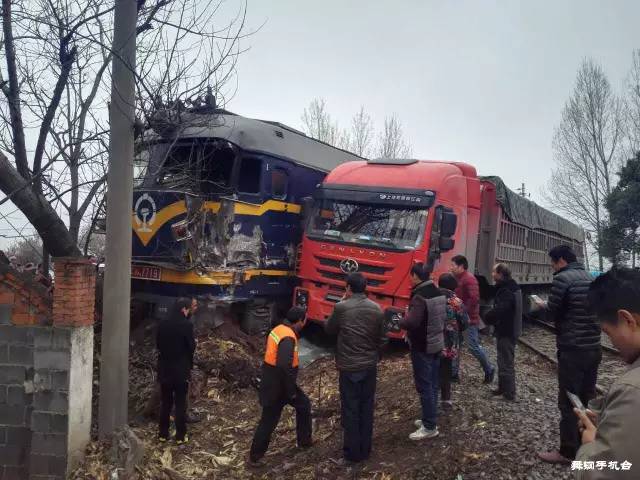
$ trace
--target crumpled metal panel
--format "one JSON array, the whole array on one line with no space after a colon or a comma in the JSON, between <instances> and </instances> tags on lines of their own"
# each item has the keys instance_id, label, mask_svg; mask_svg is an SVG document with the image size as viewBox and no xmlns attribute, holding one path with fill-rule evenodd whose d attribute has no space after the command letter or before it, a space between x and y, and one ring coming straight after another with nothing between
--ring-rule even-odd
<instances>
[{"instance_id":1,"label":"crumpled metal panel","mask_svg":"<svg viewBox=\"0 0 640 480\"><path fill-rule=\"evenodd\" d=\"M182 248L182 257L189 267L204 270L228 270L260 268L265 264L264 256L265 246L262 229L258 226L254 227L251 236L239 233L242 225L235 223L234 204L233 199L222 199L219 211L215 213L205 208L205 203L201 198L190 195L186 201L187 207L187 218L175 223L172 227L174 238Z\"/></svg>"},{"instance_id":2,"label":"crumpled metal panel","mask_svg":"<svg viewBox=\"0 0 640 480\"><path fill-rule=\"evenodd\" d=\"M264 243L262 229L258 226L254 226L252 236L249 236L237 233L230 238L227 251L227 266L251 268L260 268L262 261L262 255Z\"/></svg>"}]
</instances>

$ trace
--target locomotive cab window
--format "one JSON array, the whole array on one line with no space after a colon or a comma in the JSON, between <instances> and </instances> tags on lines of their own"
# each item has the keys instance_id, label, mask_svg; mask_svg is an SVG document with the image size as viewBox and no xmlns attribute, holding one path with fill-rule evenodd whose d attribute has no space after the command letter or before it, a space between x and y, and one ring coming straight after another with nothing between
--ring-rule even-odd
<instances>
[{"instance_id":1,"label":"locomotive cab window","mask_svg":"<svg viewBox=\"0 0 640 480\"><path fill-rule=\"evenodd\" d=\"M253 157L242 157L238 178L238 191L244 193L258 194L261 190L261 184L262 162L260 159Z\"/></svg>"},{"instance_id":2,"label":"locomotive cab window","mask_svg":"<svg viewBox=\"0 0 640 480\"><path fill-rule=\"evenodd\" d=\"M289 177L286 171L279 169L274 169L271 173L271 192L272 198L281 200L285 200L287 198L288 188L288 181Z\"/></svg>"}]
</instances>

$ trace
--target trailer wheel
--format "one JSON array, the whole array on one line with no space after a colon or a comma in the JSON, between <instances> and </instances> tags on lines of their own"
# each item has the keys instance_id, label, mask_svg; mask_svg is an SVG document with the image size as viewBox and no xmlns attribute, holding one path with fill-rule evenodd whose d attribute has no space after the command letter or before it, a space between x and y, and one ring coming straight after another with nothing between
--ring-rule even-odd
<instances>
[{"instance_id":1,"label":"trailer wheel","mask_svg":"<svg viewBox=\"0 0 640 480\"><path fill-rule=\"evenodd\" d=\"M257 299L248 303L241 321L241 327L248 335L266 336L272 326L278 319L276 302L259 299Z\"/></svg>"}]
</instances>

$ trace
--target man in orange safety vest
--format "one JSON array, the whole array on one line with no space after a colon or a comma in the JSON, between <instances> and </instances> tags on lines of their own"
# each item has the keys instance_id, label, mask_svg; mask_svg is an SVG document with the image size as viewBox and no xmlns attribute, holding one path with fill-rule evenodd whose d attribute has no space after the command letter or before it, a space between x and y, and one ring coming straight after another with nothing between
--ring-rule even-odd
<instances>
[{"instance_id":1,"label":"man in orange safety vest","mask_svg":"<svg viewBox=\"0 0 640 480\"><path fill-rule=\"evenodd\" d=\"M304 326L306 313L302 307L294 307L289 310L283 323L275 327L268 335L265 355L263 364L259 397L262 408L262 415L255 432L250 452L249 461L250 465L257 466L267 451L271 436L278 423L284 406L288 404L294 407L296 411L296 421L297 441L299 448L308 448L311 444L312 429L311 408L310 400L297 384L297 376L299 363L298 352L298 335Z\"/></svg>"}]
</instances>

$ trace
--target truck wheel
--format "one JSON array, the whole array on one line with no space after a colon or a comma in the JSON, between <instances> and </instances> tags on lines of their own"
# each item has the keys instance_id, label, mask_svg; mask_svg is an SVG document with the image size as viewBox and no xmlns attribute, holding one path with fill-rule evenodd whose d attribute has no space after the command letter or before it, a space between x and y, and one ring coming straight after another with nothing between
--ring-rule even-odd
<instances>
[{"instance_id":1,"label":"truck wheel","mask_svg":"<svg viewBox=\"0 0 640 480\"><path fill-rule=\"evenodd\" d=\"M267 335L272 325L277 319L277 310L275 302L263 300L255 300L248 303L241 321L241 328L249 335L263 336Z\"/></svg>"}]
</instances>

